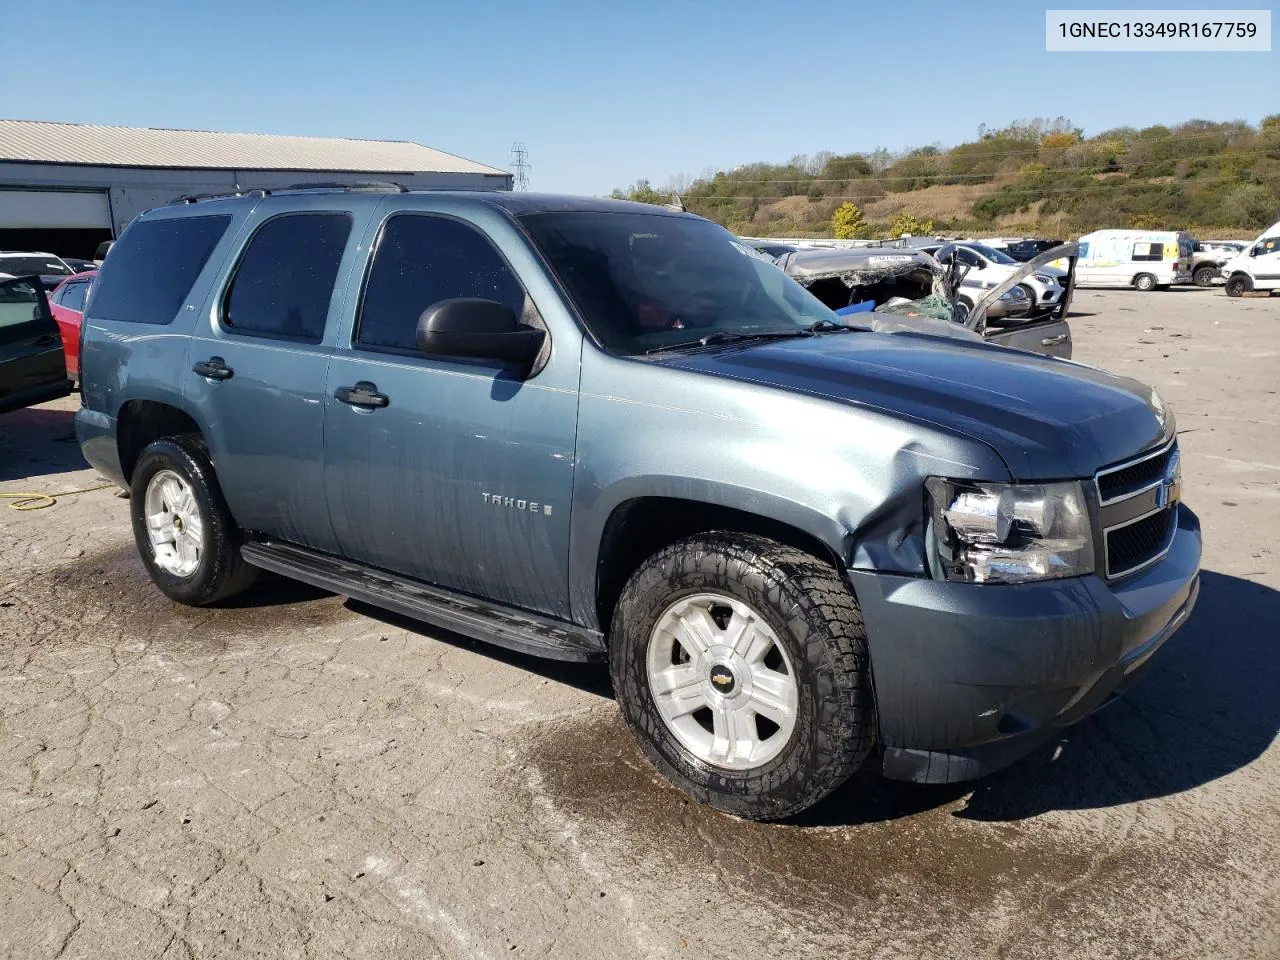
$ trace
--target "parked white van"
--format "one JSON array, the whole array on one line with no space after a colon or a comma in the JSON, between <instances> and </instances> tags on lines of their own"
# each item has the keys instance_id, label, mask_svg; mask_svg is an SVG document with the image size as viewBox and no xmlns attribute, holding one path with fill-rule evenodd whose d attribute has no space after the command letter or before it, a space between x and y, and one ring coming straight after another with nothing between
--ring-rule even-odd
<instances>
[{"instance_id":1,"label":"parked white van","mask_svg":"<svg viewBox=\"0 0 1280 960\"><path fill-rule=\"evenodd\" d=\"M1280 221L1266 230L1242 252L1222 266L1222 276L1226 278L1225 292L1229 296L1238 297L1252 290L1280 290Z\"/></svg>"},{"instance_id":2,"label":"parked white van","mask_svg":"<svg viewBox=\"0 0 1280 960\"><path fill-rule=\"evenodd\" d=\"M1110 229L1097 231L1079 238L1080 252L1076 270L1076 284L1080 287L1133 287L1139 290L1147 291L1190 280L1193 248L1193 241L1188 234L1170 231L1120 230Z\"/></svg>"}]
</instances>

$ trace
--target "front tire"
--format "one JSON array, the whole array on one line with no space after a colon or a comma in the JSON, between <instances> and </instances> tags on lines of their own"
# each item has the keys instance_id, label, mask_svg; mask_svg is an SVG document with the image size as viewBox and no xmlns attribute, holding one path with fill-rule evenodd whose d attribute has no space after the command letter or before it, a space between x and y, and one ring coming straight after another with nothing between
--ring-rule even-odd
<instances>
[{"instance_id":1,"label":"front tire","mask_svg":"<svg viewBox=\"0 0 1280 960\"><path fill-rule=\"evenodd\" d=\"M1242 274L1236 274L1229 278L1226 283L1224 289L1227 296L1235 298L1242 297L1252 289L1252 285L1250 279L1246 276Z\"/></svg>"},{"instance_id":2,"label":"front tire","mask_svg":"<svg viewBox=\"0 0 1280 960\"><path fill-rule=\"evenodd\" d=\"M130 510L138 552L153 581L166 596L175 601L196 607L211 604L243 591L256 579L257 569L245 563L240 554L240 535L227 507L203 442L195 437L180 436L161 439L148 445L140 455L131 477Z\"/></svg>"},{"instance_id":3,"label":"front tire","mask_svg":"<svg viewBox=\"0 0 1280 960\"><path fill-rule=\"evenodd\" d=\"M1021 289L1028 299L1027 301L1029 305L1026 311L1021 316L1031 317L1035 315L1039 307L1039 303L1036 292L1030 285L1023 283L1016 285Z\"/></svg>"},{"instance_id":4,"label":"front tire","mask_svg":"<svg viewBox=\"0 0 1280 960\"><path fill-rule=\"evenodd\" d=\"M864 625L856 600L835 569L806 553L758 536L715 531L675 543L650 558L631 577L614 612L610 642L610 669L623 716L647 756L664 776L694 798L733 815L760 820L780 819L799 813L832 792L860 766L874 745L875 716Z\"/></svg>"},{"instance_id":5,"label":"front tire","mask_svg":"<svg viewBox=\"0 0 1280 960\"><path fill-rule=\"evenodd\" d=\"M1133 281L1133 286L1138 290L1142 292L1149 292L1155 289L1157 285L1157 278L1153 275L1149 273L1141 273L1136 276Z\"/></svg>"}]
</instances>

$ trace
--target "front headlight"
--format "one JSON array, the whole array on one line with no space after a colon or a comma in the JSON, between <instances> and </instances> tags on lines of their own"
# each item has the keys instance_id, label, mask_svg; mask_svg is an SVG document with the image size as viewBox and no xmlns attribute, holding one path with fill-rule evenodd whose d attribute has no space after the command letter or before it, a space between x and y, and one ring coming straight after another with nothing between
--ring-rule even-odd
<instances>
[{"instance_id":1,"label":"front headlight","mask_svg":"<svg viewBox=\"0 0 1280 960\"><path fill-rule=\"evenodd\" d=\"M930 565L934 575L948 580L981 583L1013 583L1085 575L1095 570L1092 530L1081 484L1076 481L1041 484L1014 484L956 481L933 477L926 481L931 534L928 544Z\"/></svg>"},{"instance_id":2,"label":"front headlight","mask_svg":"<svg viewBox=\"0 0 1280 960\"><path fill-rule=\"evenodd\" d=\"M1057 281L1055 277L1048 275L1034 274L1034 279L1045 285L1055 285Z\"/></svg>"}]
</instances>

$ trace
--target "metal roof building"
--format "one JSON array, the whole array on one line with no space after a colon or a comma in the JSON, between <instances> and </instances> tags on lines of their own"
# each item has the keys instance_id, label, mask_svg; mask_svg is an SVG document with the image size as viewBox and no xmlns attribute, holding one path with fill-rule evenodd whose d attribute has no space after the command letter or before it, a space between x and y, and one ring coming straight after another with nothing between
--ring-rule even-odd
<instances>
[{"instance_id":1,"label":"metal roof building","mask_svg":"<svg viewBox=\"0 0 1280 960\"><path fill-rule=\"evenodd\" d=\"M0 249L30 249L88 258L100 240L115 237L136 214L183 195L220 192L249 187L275 188L315 181L350 183L371 180L392 180L411 188L512 189L512 176L505 171L411 142L302 137L105 126L0 119Z\"/></svg>"}]
</instances>

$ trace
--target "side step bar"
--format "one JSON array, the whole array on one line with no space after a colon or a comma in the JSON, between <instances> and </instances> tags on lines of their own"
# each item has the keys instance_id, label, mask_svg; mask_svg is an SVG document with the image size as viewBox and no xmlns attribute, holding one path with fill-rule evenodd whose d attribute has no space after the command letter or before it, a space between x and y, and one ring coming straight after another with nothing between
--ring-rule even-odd
<instances>
[{"instance_id":1,"label":"side step bar","mask_svg":"<svg viewBox=\"0 0 1280 960\"><path fill-rule=\"evenodd\" d=\"M535 656L565 661L598 662L607 658L603 633L570 623L456 593L384 571L303 548L277 542L249 542L241 546L242 557L251 565L386 609L479 640Z\"/></svg>"}]
</instances>

